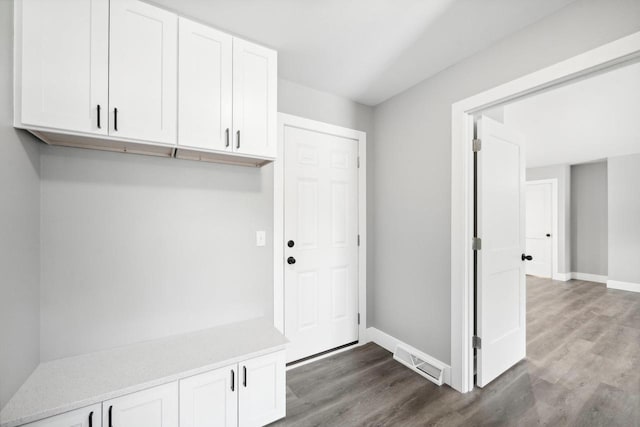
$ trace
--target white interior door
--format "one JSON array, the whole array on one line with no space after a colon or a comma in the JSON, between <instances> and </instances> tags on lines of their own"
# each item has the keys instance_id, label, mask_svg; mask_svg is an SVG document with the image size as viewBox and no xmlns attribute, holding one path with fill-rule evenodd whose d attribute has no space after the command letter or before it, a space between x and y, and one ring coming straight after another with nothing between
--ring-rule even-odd
<instances>
[{"instance_id":1,"label":"white interior door","mask_svg":"<svg viewBox=\"0 0 640 427\"><path fill-rule=\"evenodd\" d=\"M284 254L285 334L291 343L287 351L287 361L293 361L350 343L358 340L358 171L357 167L358 141L328 134L318 130L287 127L284 131L284 237L285 243Z\"/></svg>"},{"instance_id":2,"label":"white interior door","mask_svg":"<svg viewBox=\"0 0 640 427\"><path fill-rule=\"evenodd\" d=\"M478 235L482 240L482 246L478 253L477 288L477 332L482 342L477 354L477 385L483 387L526 356L526 294L525 263L522 258L525 247L525 149L523 137L499 123L483 116L478 123L478 136L482 142L482 148L478 155L478 167L477 171L478 187L477 205L478 209Z\"/></svg>"},{"instance_id":3,"label":"white interior door","mask_svg":"<svg viewBox=\"0 0 640 427\"><path fill-rule=\"evenodd\" d=\"M180 381L180 416L180 427L228 427L237 426L238 414L238 397L237 387L239 383L237 365L230 366L190 377Z\"/></svg>"},{"instance_id":4,"label":"white interior door","mask_svg":"<svg viewBox=\"0 0 640 427\"><path fill-rule=\"evenodd\" d=\"M178 18L175 14L138 0L110 0L110 44L109 71L110 135L171 144L176 143L177 101L177 60Z\"/></svg>"},{"instance_id":5,"label":"white interior door","mask_svg":"<svg viewBox=\"0 0 640 427\"><path fill-rule=\"evenodd\" d=\"M526 187L526 250L527 254L532 256L533 260L526 262L526 274L547 278L551 278L553 273L552 242L553 216L553 207L552 182L527 182Z\"/></svg>"}]
</instances>

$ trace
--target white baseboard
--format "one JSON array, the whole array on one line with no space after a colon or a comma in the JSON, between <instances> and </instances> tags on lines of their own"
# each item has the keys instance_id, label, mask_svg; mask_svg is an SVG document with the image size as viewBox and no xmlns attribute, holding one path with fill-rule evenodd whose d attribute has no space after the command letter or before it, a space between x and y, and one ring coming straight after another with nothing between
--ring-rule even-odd
<instances>
[{"instance_id":1,"label":"white baseboard","mask_svg":"<svg viewBox=\"0 0 640 427\"><path fill-rule=\"evenodd\" d=\"M421 357L422 359L435 365L441 365L444 367L443 374L443 383L450 385L451 375L451 369L450 365L446 364L435 358L422 352L390 335L373 327L369 327L367 330L367 339L379 345L389 351L393 353L395 352L397 345L401 344L412 352Z\"/></svg>"},{"instance_id":2,"label":"white baseboard","mask_svg":"<svg viewBox=\"0 0 640 427\"><path fill-rule=\"evenodd\" d=\"M635 292L640 292L640 283L625 282L612 280L607 280L607 288Z\"/></svg>"},{"instance_id":3,"label":"white baseboard","mask_svg":"<svg viewBox=\"0 0 640 427\"><path fill-rule=\"evenodd\" d=\"M571 273L555 273L553 276L553 280L558 281L567 281L571 279Z\"/></svg>"},{"instance_id":4,"label":"white baseboard","mask_svg":"<svg viewBox=\"0 0 640 427\"><path fill-rule=\"evenodd\" d=\"M573 279L601 283L607 283L607 276L601 275L592 274L576 272L572 272L571 274L571 278Z\"/></svg>"}]
</instances>

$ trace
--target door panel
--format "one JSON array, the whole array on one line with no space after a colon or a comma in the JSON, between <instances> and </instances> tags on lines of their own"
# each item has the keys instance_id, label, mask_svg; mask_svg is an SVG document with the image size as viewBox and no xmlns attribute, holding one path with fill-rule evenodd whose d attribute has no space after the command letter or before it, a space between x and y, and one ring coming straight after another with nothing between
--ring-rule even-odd
<instances>
[{"instance_id":1,"label":"door panel","mask_svg":"<svg viewBox=\"0 0 640 427\"><path fill-rule=\"evenodd\" d=\"M127 395L118 398L103 402L103 426L126 427L178 427L178 382L174 382Z\"/></svg>"},{"instance_id":2,"label":"door panel","mask_svg":"<svg viewBox=\"0 0 640 427\"><path fill-rule=\"evenodd\" d=\"M525 248L525 154L523 137L503 125L483 116L478 125L478 134L482 141L482 149L478 154L478 168L477 172L478 186L478 235L482 240L482 247L478 254L477 287L477 325L478 335L482 340L482 347L478 351L477 385L483 387L523 358L526 353L526 297L525 264L521 257Z\"/></svg>"},{"instance_id":3,"label":"door panel","mask_svg":"<svg viewBox=\"0 0 640 427\"><path fill-rule=\"evenodd\" d=\"M552 185L549 181L544 183L526 183L526 252L534 258L526 264L526 274L548 278L552 278L552 239L551 235L553 226L552 221L553 216Z\"/></svg>"},{"instance_id":4,"label":"door panel","mask_svg":"<svg viewBox=\"0 0 640 427\"><path fill-rule=\"evenodd\" d=\"M100 427L102 418L101 411L101 403L87 407L72 411L32 423L27 424L23 427Z\"/></svg>"},{"instance_id":5,"label":"door panel","mask_svg":"<svg viewBox=\"0 0 640 427\"><path fill-rule=\"evenodd\" d=\"M239 153L270 157L276 157L277 119L277 52L246 41L234 38L233 45L233 121L234 125L233 150Z\"/></svg>"},{"instance_id":6,"label":"door panel","mask_svg":"<svg viewBox=\"0 0 640 427\"><path fill-rule=\"evenodd\" d=\"M228 427L237 426L238 414L238 386L239 382L237 364L191 377L180 381L180 427Z\"/></svg>"},{"instance_id":7,"label":"door panel","mask_svg":"<svg viewBox=\"0 0 640 427\"><path fill-rule=\"evenodd\" d=\"M286 408L286 388L285 353L281 351L246 361L240 364L241 383L239 387L239 427L256 427L266 425L285 416Z\"/></svg>"},{"instance_id":8,"label":"door panel","mask_svg":"<svg viewBox=\"0 0 640 427\"><path fill-rule=\"evenodd\" d=\"M177 67L177 15L137 0L111 0L110 5L111 14L109 82L110 100L110 135L171 144L176 143ZM114 116L117 107L117 124Z\"/></svg>"},{"instance_id":9,"label":"door panel","mask_svg":"<svg viewBox=\"0 0 640 427\"><path fill-rule=\"evenodd\" d=\"M97 134L107 134L108 88L109 0L68 0L59 2L48 0L22 0L14 3L18 13L21 43L18 47L22 62L19 89L21 93L21 123L31 125ZM98 104L101 111L100 127L98 127Z\"/></svg>"},{"instance_id":10,"label":"door panel","mask_svg":"<svg viewBox=\"0 0 640 427\"><path fill-rule=\"evenodd\" d=\"M179 126L178 145L207 149L231 151L232 112L232 36L181 17L179 23Z\"/></svg>"},{"instance_id":11,"label":"door panel","mask_svg":"<svg viewBox=\"0 0 640 427\"><path fill-rule=\"evenodd\" d=\"M284 132L285 190L285 241L295 241L294 247L285 247L285 334L291 342L287 355L287 361L295 361L358 340L357 314L358 310L358 249L357 245L358 225L358 180L357 161L358 145L357 141L306 129L286 127ZM295 258L295 264L287 263L289 257Z\"/></svg>"}]
</instances>

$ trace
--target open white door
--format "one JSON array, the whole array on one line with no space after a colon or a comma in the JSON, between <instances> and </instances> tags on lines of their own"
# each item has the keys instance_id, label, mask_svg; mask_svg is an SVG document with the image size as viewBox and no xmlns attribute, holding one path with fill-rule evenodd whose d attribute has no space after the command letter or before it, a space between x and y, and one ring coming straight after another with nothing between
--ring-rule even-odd
<instances>
[{"instance_id":1,"label":"open white door","mask_svg":"<svg viewBox=\"0 0 640 427\"><path fill-rule=\"evenodd\" d=\"M483 116L478 123L478 136L482 143L481 149L478 153L477 174L477 234L481 239L481 249L477 253L477 334L482 341L477 353L477 385L482 388L526 356L526 287L524 254L525 244L525 150L523 137L499 123Z\"/></svg>"}]
</instances>

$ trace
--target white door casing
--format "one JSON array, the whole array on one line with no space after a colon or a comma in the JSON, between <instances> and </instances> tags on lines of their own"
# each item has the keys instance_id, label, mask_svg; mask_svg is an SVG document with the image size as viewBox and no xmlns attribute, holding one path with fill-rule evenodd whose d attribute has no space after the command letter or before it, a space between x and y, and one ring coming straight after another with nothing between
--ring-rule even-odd
<instances>
[{"instance_id":1,"label":"white door casing","mask_svg":"<svg viewBox=\"0 0 640 427\"><path fill-rule=\"evenodd\" d=\"M109 0L69 0L62 2L43 0L22 0L14 3L19 21L18 45L15 91L21 91L21 96L16 95L16 102L21 102L20 108L16 108L16 123L48 128L57 128L79 132L106 135L108 131L108 117ZM100 123L98 123L98 109L100 109Z\"/></svg>"},{"instance_id":2,"label":"white door casing","mask_svg":"<svg viewBox=\"0 0 640 427\"><path fill-rule=\"evenodd\" d=\"M275 157L277 152L276 142L277 134L277 52L241 39L233 38L233 135L232 139L233 151L261 156Z\"/></svg>"},{"instance_id":3,"label":"white door casing","mask_svg":"<svg viewBox=\"0 0 640 427\"><path fill-rule=\"evenodd\" d=\"M531 181L526 183L526 253L532 256L533 260L526 262L526 274L546 278L552 278L554 271L554 242L555 238L554 213L555 207L553 185L552 181Z\"/></svg>"},{"instance_id":4,"label":"white door casing","mask_svg":"<svg viewBox=\"0 0 640 427\"><path fill-rule=\"evenodd\" d=\"M238 425L238 388L239 382L237 364L229 366L181 380L179 385L180 395L180 427L234 427Z\"/></svg>"},{"instance_id":5,"label":"white door casing","mask_svg":"<svg viewBox=\"0 0 640 427\"><path fill-rule=\"evenodd\" d=\"M133 393L107 401L102 403L103 426L126 427L178 427L179 423L178 416L178 381L170 383ZM108 422L111 416L111 424Z\"/></svg>"},{"instance_id":6,"label":"white door casing","mask_svg":"<svg viewBox=\"0 0 640 427\"><path fill-rule=\"evenodd\" d=\"M254 358L239 364L239 375L238 388L239 392L238 423L239 427L261 427L286 416L286 386L285 351L277 352Z\"/></svg>"},{"instance_id":7,"label":"white door casing","mask_svg":"<svg viewBox=\"0 0 640 427\"><path fill-rule=\"evenodd\" d=\"M233 37L207 26L179 17L179 49L178 140L180 146L184 146L216 150L231 151L232 114L232 67Z\"/></svg>"},{"instance_id":8,"label":"white door casing","mask_svg":"<svg viewBox=\"0 0 640 427\"><path fill-rule=\"evenodd\" d=\"M97 427L101 425L102 416L101 413L102 408L101 404L96 404L91 406L75 410L58 415L38 421L24 425L23 427Z\"/></svg>"},{"instance_id":9,"label":"white door casing","mask_svg":"<svg viewBox=\"0 0 640 427\"><path fill-rule=\"evenodd\" d=\"M284 333L291 342L287 354L287 361L294 361L338 347L358 340L358 170L357 166L358 141L308 129L290 127L285 129L284 164L284 260L285 266L284 280L285 318ZM296 260L293 265L288 260Z\"/></svg>"},{"instance_id":10,"label":"white door casing","mask_svg":"<svg viewBox=\"0 0 640 427\"><path fill-rule=\"evenodd\" d=\"M478 235L483 241L478 254L477 291L477 322L478 335L482 341L478 354L477 385L483 387L526 356L526 288L525 263L522 258L525 248L525 174L526 166L524 138L496 121L483 116L478 123L478 135L482 142L482 148L478 153L478 165L477 174L478 184L477 207Z\"/></svg>"},{"instance_id":11,"label":"white door casing","mask_svg":"<svg viewBox=\"0 0 640 427\"><path fill-rule=\"evenodd\" d=\"M170 144L176 143L177 102L177 44L178 34L177 15L138 0L110 0L110 20L109 93L109 134L116 137L146 140Z\"/></svg>"}]
</instances>

